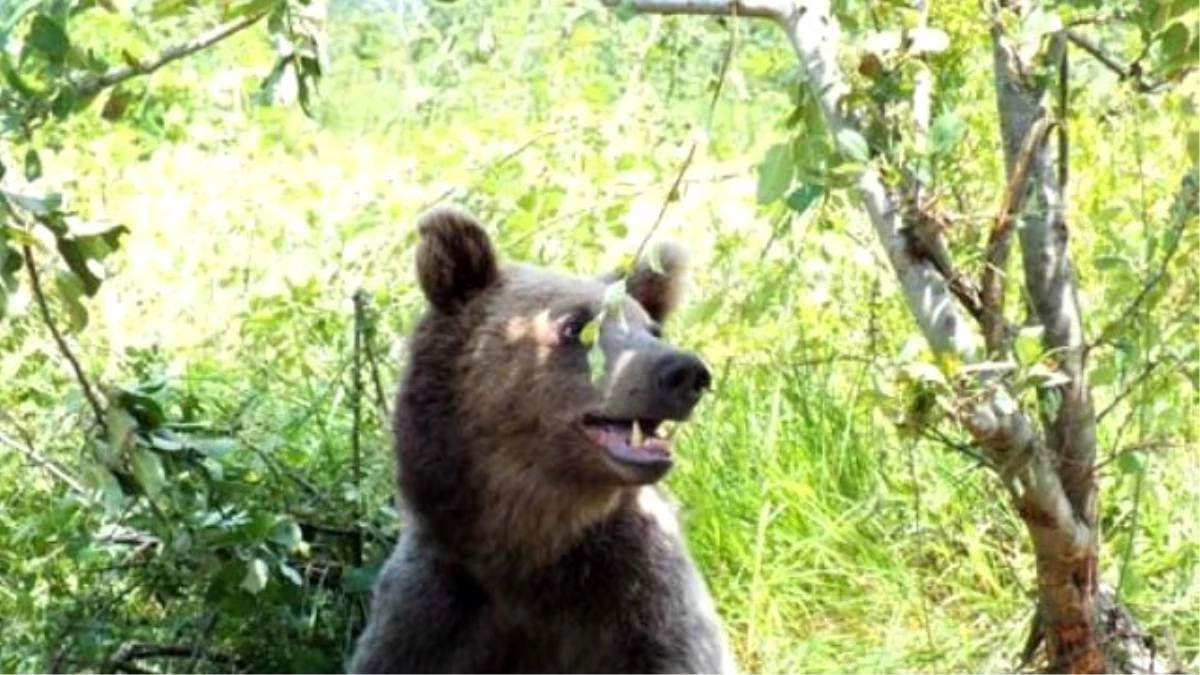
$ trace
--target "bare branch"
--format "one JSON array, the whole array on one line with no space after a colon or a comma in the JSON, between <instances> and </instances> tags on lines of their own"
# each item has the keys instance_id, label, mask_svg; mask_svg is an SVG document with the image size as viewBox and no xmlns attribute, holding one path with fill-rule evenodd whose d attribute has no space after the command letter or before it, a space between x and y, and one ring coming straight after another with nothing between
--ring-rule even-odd
<instances>
[{"instance_id":1,"label":"bare branch","mask_svg":"<svg viewBox=\"0 0 1200 675\"><path fill-rule=\"evenodd\" d=\"M351 371L352 377L352 387L350 400L352 409L352 429L351 434L352 460L352 478L357 498L355 503L354 514L355 531L357 535L352 541L352 560L356 567L362 565L363 543L361 527L365 512L364 499L362 488L361 424L361 413L363 393L362 373L364 344L366 336L366 311L367 293L360 289L353 294L354 315L353 364Z\"/></svg>"},{"instance_id":2,"label":"bare branch","mask_svg":"<svg viewBox=\"0 0 1200 675\"><path fill-rule=\"evenodd\" d=\"M1039 117L1024 136L1013 172L1008 181L999 211L989 236L982 279L983 330L988 353L999 354L1003 352L1007 338L1004 316L1004 283L1011 246L1012 215L1019 207L1027 191L1028 176L1034 151L1043 145L1050 125L1047 117Z\"/></svg>"},{"instance_id":3,"label":"bare branch","mask_svg":"<svg viewBox=\"0 0 1200 675\"><path fill-rule=\"evenodd\" d=\"M40 310L43 321L49 330L62 355L67 359L101 429L107 430L103 409L87 378L84 373L81 365L56 325L50 311L30 245L26 244L22 248L31 283L32 290ZM8 213L15 214L15 210L10 208Z\"/></svg>"},{"instance_id":4,"label":"bare branch","mask_svg":"<svg viewBox=\"0 0 1200 675\"><path fill-rule=\"evenodd\" d=\"M261 13L242 17L216 27L186 42L165 49L155 58L112 68L101 74L84 79L75 86L76 93L83 98L92 96L107 88L111 87L137 76L151 74L166 65L217 43L241 31L262 19L267 14Z\"/></svg>"},{"instance_id":5,"label":"bare branch","mask_svg":"<svg viewBox=\"0 0 1200 675\"><path fill-rule=\"evenodd\" d=\"M1069 41L1082 49L1107 68L1121 77L1121 79L1131 81L1136 91L1140 93L1151 93L1163 87L1166 82L1149 83L1142 78L1140 62L1136 61L1129 65L1125 65L1089 37L1076 30L1066 29L1066 35Z\"/></svg>"},{"instance_id":6,"label":"bare branch","mask_svg":"<svg viewBox=\"0 0 1200 675\"><path fill-rule=\"evenodd\" d=\"M669 205L679 198L679 190L689 167L690 167L699 144L699 140L693 140L686 156L665 198L654 223L649 229L642 239L634 254L634 261L640 260L645 249L662 223ZM718 78L709 105L707 126L710 128L715 110L726 81L729 66L732 60L737 41L736 26L730 26L730 38L720 64Z\"/></svg>"},{"instance_id":7,"label":"bare branch","mask_svg":"<svg viewBox=\"0 0 1200 675\"><path fill-rule=\"evenodd\" d=\"M787 0L602 0L605 5L614 8L622 6L627 7L639 13L652 14L676 15L738 16L779 20L793 11L793 3Z\"/></svg>"},{"instance_id":8,"label":"bare branch","mask_svg":"<svg viewBox=\"0 0 1200 675\"><path fill-rule=\"evenodd\" d=\"M1146 362L1138 373L1097 415L1098 422L1106 417L1124 400L1149 379L1158 368L1167 363L1175 364L1179 361L1174 358L1160 358Z\"/></svg>"},{"instance_id":9,"label":"bare branch","mask_svg":"<svg viewBox=\"0 0 1200 675\"><path fill-rule=\"evenodd\" d=\"M29 438L24 436L24 430L19 430L22 434L24 443L20 443L14 439L0 433L0 444L5 445L12 449L22 453L31 462L37 465L69 487L74 492L84 497L88 497L88 490L80 481L69 473L61 464L49 457L37 451Z\"/></svg>"}]
</instances>

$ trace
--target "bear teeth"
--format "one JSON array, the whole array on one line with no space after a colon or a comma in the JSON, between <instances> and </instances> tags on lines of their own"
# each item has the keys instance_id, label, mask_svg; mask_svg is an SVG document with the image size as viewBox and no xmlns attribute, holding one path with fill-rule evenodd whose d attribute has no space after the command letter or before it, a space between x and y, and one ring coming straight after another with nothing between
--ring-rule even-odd
<instances>
[{"instance_id":1,"label":"bear teeth","mask_svg":"<svg viewBox=\"0 0 1200 675\"><path fill-rule=\"evenodd\" d=\"M672 439L678 428L678 424L672 420L664 420L659 426L657 435L665 439Z\"/></svg>"},{"instance_id":2,"label":"bear teeth","mask_svg":"<svg viewBox=\"0 0 1200 675\"><path fill-rule=\"evenodd\" d=\"M645 435L642 429L639 421L635 419L632 423L631 443L631 447L641 447L644 443Z\"/></svg>"}]
</instances>

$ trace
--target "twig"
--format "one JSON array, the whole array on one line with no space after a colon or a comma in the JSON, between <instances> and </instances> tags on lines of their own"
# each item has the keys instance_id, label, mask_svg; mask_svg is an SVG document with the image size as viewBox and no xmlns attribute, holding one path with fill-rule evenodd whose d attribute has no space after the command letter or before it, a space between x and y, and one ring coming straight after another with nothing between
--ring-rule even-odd
<instances>
[{"instance_id":1,"label":"twig","mask_svg":"<svg viewBox=\"0 0 1200 675\"><path fill-rule=\"evenodd\" d=\"M529 138L514 149L500 156L493 159L473 170L473 172L485 176L535 145L540 141L548 137L557 135L578 129L580 125L573 124L542 131ZM437 196L419 206L417 211L422 212L431 208L447 199L458 190L458 186L451 186Z\"/></svg>"},{"instance_id":2,"label":"twig","mask_svg":"<svg viewBox=\"0 0 1200 675\"><path fill-rule=\"evenodd\" d=\"M1096 464L1096 471L1098 472L1103 468L1116 461L1122 456L1139 452L1144 453L1152 451L1164 451L1177 449L1183 446L1179 444L1163 440L1151 440L1125 447L1115 451L1101 461Z\"/></svg>"},{"instance_id":3,"label":"twig","mask_svg":"<svg viewBox=\"0 0 1200 675\"><path fill-rule=\"evenodd\" d=\"M1139 373L1135 377L1122 391L1118 393L1110 403L1097 414L1097 424L1101 421L1110 413L1125 399L1130 395L1149 378L1158 367L1169 361L1174 362L1177 360L1173 359L1162 358L1147 362Z\"/></svg>"},{"instance_id":4,"label":"twig","mask_svg":"<svg viewBox=\"0 0 1200 675\"><path fill-rule=\"evenodd\" d=\"M383 387L378 359L375 348L375 339L377 332L376 318L368 312L366 317L363 348L370 371L371 383L377 406L380 424L385 430L390 429L390 413ZM369 309L369 298L367 301Z\"/></svg>"},{"instance_id":5,"label":"twig","mask_svg":"<svg viewBox=\"0 0 1200 675\"><path fill-rule=\"evenodd\" d=\"M23 445L0 432L0 444L6 445L13 449L25 455L27 459L40 467L48 473L61 481L78 494L87 497L89 492L75 477L71 475L54 460L42 454L35 449L30 439L25 436ZM24 431L19 429L24 438Z\"/></svg>"},{"instance_id":6,"label":"twig","mask_svg":"<svg viewBox=\"0 0 1200 675\"><path fill-rule=\"evenodd\" d=\"M1011 249L1011 236L1013 228L1013 214L1019 207L1026 191L1033 156L1045 139L1051 123L1043 116L1032 124L1023 140L1012 174L1006 186L1000 207L989 235L981 284L982 317L985 342L990 353L995 354L1002 352L1007 338L1004 319L1004 278Z\"/></svg>"},{"instance_id":7,"label":"twig","mask_svg":"<svg viewBox=\"0 0 1200 675\"><path fill-rule=\"evenodd\" d=\"M172 62L195 53L227 38L252 25L266 16L266 12L242 17L216 27L186 42L165 49L155 58L149 61L139 61L110 69L104 73L84 79L74 87L78 96L84 98L94 95L105 89L119 84L136 76L150 74Z\"/></svg>"},{"instance_id":8,"label":"twig","mask_svg":"<svg viewBox=\"0 0 1200 675\"><path fill-rule=\"evenodd\" d=\"M1142 57L1140 55L1131 65L1125 65L1090 38L1075 30L1068 28L1065 32L1069 41L1082 49L1110 70L1120 76L1122 80L1130 80L1138 93L1152 93L1164 86L1165 82L1148 83L1142 77L1140 61Z\"/></svg>"},{"instance_id":9,"label":"twig","mask_svg":"<svg viewBox=\"0 0 1200 675\"><path fill-rule=\"evenodd\" d=\"M792 2L771 0L638 0L632 4L637 12L649 14L680 15L737 16L781 20L792 8ZM621 0L602 0L605 5L614 8L621 4Z\"/></svg>"},{"instance_id":10,"label":"twig","mask_svg":"<svg viewBox=\"0 0 1200 675\"><path fill-rule=\"evenodd\" d=\"M354 521L354 528L357 534L352 541L352 559L356 567L362 567L363 543L361 525L365 511L362 490L361 431L362 371L362 356L365 339L365 308L367 300L366 292L360 289L353 294L354 314L354 330L351 402L352 414L352 477L356 494Z\"/></svg>"},{"instance_id":11,"label":"twig","mask_svg":"<svg viewBox=\"0 0 1200 675\"><path fill-rule=\"evenodd\" d=\"M30 246L26 244L22 247L31 283L32 289L44 323L51 333L61 353L69 362L88 402L95 416L98 425L107 434L107 428L103 408L84 373L82 367L53 321ZM16 215L15 209L8 208L10 215Z\"/></svg>"},{"instance_id":12,"label":"twig","mask_svg":"<svg viewBox=\"0 0 1200 675\"><path fill-rule=\"evenodd\" d=\"M641 241L634 254L634 262L640 260L645 249L660 226L670 203L679 198L679 189L684 177L694 158L699 142L693 140L686 156L660 209L655 221ZM737 28L735 22L730 24L730 38L721 62L717 82L709 106L706 128L710 128L717 103L722 92L737 41ZM731 9L728 13L735 17L740 14L740 6L746 3L731 3Z\"/></svg>"}]
</instances>

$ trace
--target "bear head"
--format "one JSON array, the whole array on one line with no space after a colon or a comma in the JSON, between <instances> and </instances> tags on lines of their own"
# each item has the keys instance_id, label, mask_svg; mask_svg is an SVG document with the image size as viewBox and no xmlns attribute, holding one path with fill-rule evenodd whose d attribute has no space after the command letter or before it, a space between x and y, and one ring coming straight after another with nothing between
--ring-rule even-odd
<instances>
[{"instance_id":1,"label":"bear head","mask_svg":"<svg viewBox=\"0 0 1200 675\"><path fill-rule=\"evenodd\" d=\"M671 440L662 433L664 422L686 420L710 383L710 373L697 356L665 343L661 328L678 303L687 258L680 247L662 244L653 263L641 261L626 274L590 277L567 275L528 265L501 264L486 232L472 216L452 208L438 208L420 218L417 254L418 279L429 306L410 340L409 366L397 406L396 430L401 493L410 511L430 529L454 539L499 547L527 546L547 553L614 508L631 488L659 481L672 465ZM623 281L625 293L610 293L610 285Z\"/></svg>"}]
</instances>

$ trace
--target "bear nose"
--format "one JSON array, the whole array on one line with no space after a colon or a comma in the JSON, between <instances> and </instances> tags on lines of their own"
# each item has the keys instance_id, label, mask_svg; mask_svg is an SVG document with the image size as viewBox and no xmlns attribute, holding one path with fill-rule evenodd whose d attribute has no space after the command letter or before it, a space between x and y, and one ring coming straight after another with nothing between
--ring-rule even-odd
<instances>
[{"instance_id":1,"label":"bear nose","mask_svg":"<svg viewBox=\"0 0 1200 675\"><path fill-rule=\"evenodd\" d=\"M678 402L689 408L697 402L703 393L711 384L711 374L698 357L689 353L676 352L666 355L658 364L656 379L660 392L668 398Z\"/></svg>"}]
</instances>

